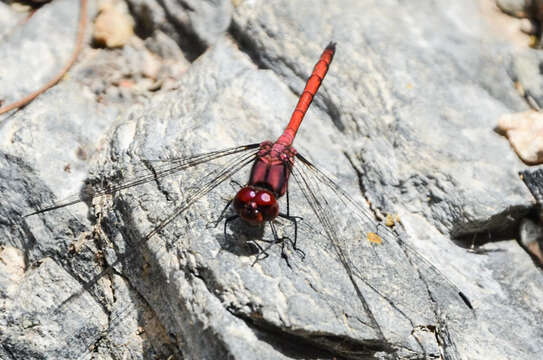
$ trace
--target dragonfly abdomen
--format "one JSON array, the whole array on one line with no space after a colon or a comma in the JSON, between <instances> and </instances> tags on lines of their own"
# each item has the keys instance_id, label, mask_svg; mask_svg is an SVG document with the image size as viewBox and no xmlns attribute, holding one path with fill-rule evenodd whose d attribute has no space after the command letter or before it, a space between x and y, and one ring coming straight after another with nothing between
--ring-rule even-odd
<instances>
[{"instance_id":1,"label":"dragonfly abdomen","mask_svg":"<svg viewBox=\"0 0 543 360\"><path fill-rule=\"evenodd\" d=\"M316 64L309 79L307 80L306 85L288 124L283 134L279 138L277 142L287 146L292 144L299 127L308 109L323 80L333 59L335 51L335 42L330 42L323 52L319 60Z\"/></svg>"}]
</instances>

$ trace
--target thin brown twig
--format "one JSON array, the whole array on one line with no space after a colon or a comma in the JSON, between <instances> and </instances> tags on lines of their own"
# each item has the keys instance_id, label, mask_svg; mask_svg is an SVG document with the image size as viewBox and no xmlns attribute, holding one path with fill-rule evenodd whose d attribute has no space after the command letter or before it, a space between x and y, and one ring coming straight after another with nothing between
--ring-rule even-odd
<instances>
[{"instance_id":1,"label":"thin brown twig","mask_svg":"<svg viewBox=\"0 0 543 360\"><path fill-rule=\"evenodd\" d=\"M33 92L22 99L0 108L0 115L15 109L25 106L41 94L59 82L62 78L74 64L78 56L83 44L86 23L87 11L87 0L81 0L80 11L80 17L79 21L77 39L76 38L75 48L69 61L55 77L48 82L41 88Z\"/></svg>"}]
</instances>

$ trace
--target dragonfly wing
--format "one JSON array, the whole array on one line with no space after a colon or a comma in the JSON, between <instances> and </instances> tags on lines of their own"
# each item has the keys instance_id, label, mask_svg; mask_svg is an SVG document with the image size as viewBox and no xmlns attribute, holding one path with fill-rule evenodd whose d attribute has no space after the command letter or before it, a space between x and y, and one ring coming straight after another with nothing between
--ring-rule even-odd
<instances>
[{"instance_id":1,"label":"dragonfly wing","mask_svg":"<svg viewBox=\"0 0 543 360\"><path fill-rule=\"evenodd\" d=\"M323 234L327 239L335 252L366 309L368 317L385 338L390 339L388 324L391 318L404 323L408 337L410 329L414 329L416 324L425 324L440 323L436 318L441 308L437 309L438 304L433 292L434 288L426 282L426 272L445 288L450 302L451 293L457 291L457 287L447 284L443 285L443 275L426 260L421 262L422 256L411 248L407 248L398 233L383 225L378 224L369 207L358 201L351 194L344 190L328 175L317 168L300 154L292 172L294 179L321 226ZM465 306L461 301L454 299L455 304ZM392 335L396 339L401 339Z\"/></svg>"},{"instance_id":2,"label":"dragonfly wing","mask_svg":"<svg viewBox=\"0 0 543 360\"><path fill-rule=\"evenodd\" d=\"M110 230L106 230L114 243L114 247L104 247L104 256L108 266L89 280L82 284L81 288L62 301L53 312L61 314L70 303L87 292L91 292L93 288L103 276L117 272L123 272L122 267L131 262L145 261L145 257L140 256L145 252L144 247L149 245L150 240L179 216L189 209L192 205L245 167L253 163L257 155L257 151L237 151L237 156L227 161L221 166L215 167L204 176L205 180L199 179L199 186L190 188L174 210L156 225L153 230L141 236L132 236L134 228L127 232L128 236L124 236L124 242L115 239L114 233ZM112 317L110 322L115 324L115 322L122 323L124 315L122 311L115 314L118 318ZM99 332L89 338L87 344L94 344L98 338L104 336L103 332ZM130 274L142 270L143 266L131 264ZM111 219L101 224L104 229L109 227L108 221L117 221L112 215ZM163 170L163 174L172 167L159 167L157 171ZM224 156L233 154L225 154L226 151L219 153ZM78 357L83 358L87 353L87 351ZM135 309L131 302L128 307ZM179 163L183 163L186 159L180 159ZM121 208L118 212L125 212Z\"/></svg>"},{"instance_id":3,"label":"dragonfly wing","mask_svg":"<svg viewBox=\"0 0 543 360\"><path fill-rule=\"evenodd\" d=\"M162 219L158 223L151 231L140 236L128 236L127 239L135 238L135 241L122 246L118 246L113 258L107 256L110 269L118 264L127 262L141 254L141 250L148 242L153 237L163 230L179 216L189 209L192 205L213 190L222 183L230 178L245 167L253 163L257 155L256 150L255 152L243 153L234 158L223 165L212 170L205 176L205 180L199 181L199 186L190 188L175 209ZM108 220L101 225L110 228ZM129 233L133 234L134 227L132 225ZM99 274L97 278L101 277L104 274ZM115 222L115 217L111 219ZM113 234L109 236L115 237Z\"/></svg>"},{"instance_id":4,"label":"dragonfly wing","mask_svg":"<svg viewBox=\"0 0 543 360\"><path fill-rule=\"evenodd\" d=\"M226 157L247 152L258 148L259 144L251 144L247 145L234 147L218 151L214 151L190 156L182 158L173 158L157 160L142 159L144 166L133 171L132 176L119 182L110 182L104 181L100 184L96 184L85 183L79 194L71 196L65 199L46 207L41 208L23 216L26 217L50 211L83 202L90 202L94 199L104 196L113 194L126 189L160 179L203 164ZM119 169L118 173L122 178L124 171Z\"/></svg>"},{"instance_id":5,"label":"dragonfly wing","mask_svg":"<svg viewBox=\"0 0 543 360\"><path fill-rule=\"evenodd\" d=\"M376 217L371 211L368 206L364 206L359 202L355 201L351 195L337 184L332 177L316 167L300 154L298 158L309 173L310 172L317 182L325 185L343 205L351 209L353 215L362 226L369 230L366 234L366 244L375 244L370 247L371 250L385 240L388 242L392 240L400 245L402 249L410 255L414 257L416 262L435 273L437 277L446 282L458 295L468 308L473 309L472 305L467 296L424 256L402 239L402 235L394 229L377 223Z\"/></svg>"},{"instance_id":6,"label":"dragonfly wing","mask_svg":"<svg viewBox=\"0 0 543 360\"><path fill-rule=\"evenodd\" d=\"M191 189L193 190L187 194L181 204L164 220L149 233L144 238L145 241L149 239L163 229L177 217L189 208L193 204L218 186L225 181L229 179L243 168L253 163L257 155L257 152L252 152L248 154L243 154L235 158L235 160L227 163L223 166L210 171L205 177L199 180L200 186Z\"/></svg>"}]
</instances>

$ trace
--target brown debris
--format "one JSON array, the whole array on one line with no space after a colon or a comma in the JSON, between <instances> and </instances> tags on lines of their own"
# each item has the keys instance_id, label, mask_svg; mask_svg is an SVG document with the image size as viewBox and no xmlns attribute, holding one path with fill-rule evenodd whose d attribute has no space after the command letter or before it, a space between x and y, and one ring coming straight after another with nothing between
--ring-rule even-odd
<instances>
[{"instance_id":1,"label":"brown debris","mask_svg":"<svg viewBox=\"0 0 543 360\"><path fill-rule=\"evenodd\" d=\"M372 243L376 244L381 245L383 241L381 237L377 234L373 232L369 232L367 235L367 240L371 243Z\"/></svg>"}]
</instances>

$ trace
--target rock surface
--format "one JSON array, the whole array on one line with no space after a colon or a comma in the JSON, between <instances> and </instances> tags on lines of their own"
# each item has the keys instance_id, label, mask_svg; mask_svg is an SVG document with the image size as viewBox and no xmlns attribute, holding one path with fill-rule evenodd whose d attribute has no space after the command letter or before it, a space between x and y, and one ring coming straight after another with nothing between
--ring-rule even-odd
<instances>
[{"instance_id":1,"label":"rock surface","mask_svg":"<svg viewBox=\"0 0 543 360\"><path fill-rule=\"evenodd\" d=\"M534 207L533 198L516 173L526 168L494 128L499 115L528 109L508 74L511 47L488 32L472 0L426 2L338 1L223 1L210 2L126 0L136 22L136 34L148 37L116 50L86 49L67 78L21 111L0 116L0 200L0 269L9 276L0 279L0 358L211 359L369 358L532 359L543 350L543 331L540 324L543 276L524 251L509 235L517 230L518 221ZM288 262L281 257L281 246L271 247L269 257L254 264L254 249L246 241L273 238L268 226L260 232L233 220L225 229L211 226L238 186L226 180L148 240L145 235L200 193L227 160L199 166L106 197L24 218L27 214L77 192L84 178L94 184L156 173L164 169L162 161L278 137L322 48L332 39L338 43L336 57L295 142L297 150L333 176L361 207L345 206L330 189L318 188L314 196L327 198L333 220L332 235L327 236L291 178L290 213L303 217L299 224L298 245L307 255L303 261L287 243ZM0 55L8 60L0 69L0 98L14 100L36 87L68 57L75 37L77 2L53 0L0 44ZM481 252L469 252L451 240L480 233L492 236ZM398 237L375 223L385 213L399 214ZM470 299L475 311L469 311L447 279L458 286ZM364 235L373 230L382 236L383 244L370 244ZM292 224L281 220L277 231L292 237ZM239 183L246 182L247 168L232 177Z\"/></svg>"},{"instance_id":2,"label":"rock surface","mask_svg":"<svg viewBox=\"0 0 543 360\"><path fill-rule=\"evenodd\" d=\"M213 44L224 35L230 24L232 13L232 1L226 0L182 0L166 1L144 0L126 0L138 22L136 30L142 37L146 37L158 30L162 31L177 41L188 57L195 60L209 45Z\"/></svg>"},{"instance_id":3,"label":"rock surface","mask_svg":"<svg viewBox=\"0 0 543 360\"><path fill-rule=\"evenodd\" d=\"M520 89L522 94L535 109L540 109L543 102L543 86L542 79L538 76L543 57L539 51L534 49L520 49L513 54L509 72L511 77Z\"/></svg>"}]
</instances>

